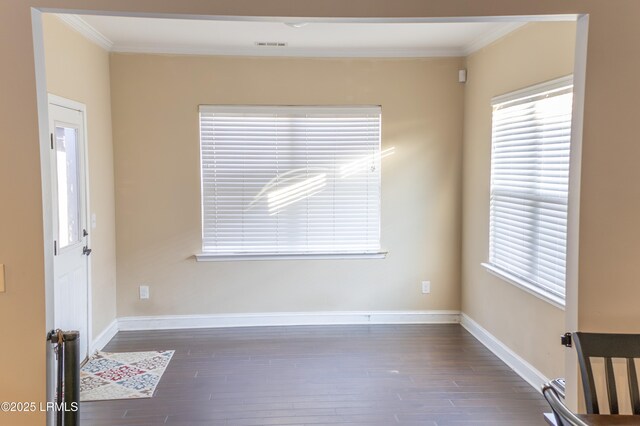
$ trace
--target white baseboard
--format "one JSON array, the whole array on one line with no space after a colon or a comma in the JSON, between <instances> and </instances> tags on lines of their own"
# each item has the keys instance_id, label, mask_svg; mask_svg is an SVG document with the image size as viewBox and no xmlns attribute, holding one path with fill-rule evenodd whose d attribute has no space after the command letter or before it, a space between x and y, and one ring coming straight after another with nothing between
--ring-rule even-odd
<instances>
[{"instance_id":1,"label":"white baseboard","mask_svg":"<svg viewBox=\"0 0 640 426\"><path fill-rule=\"evenodd\" d=\"M539 392L542 384L550 380L467 315L454 310L432 310L430 311L384 311L362 312L314 312L280 313L232 314L143 316L117 318L113 321L90 343L90 353L103 349L118 331L211 328L260 326L316 325L401 324L460 324L499 358Z\"/></svg>"},{"instance_id":2,"label":"white baseboard","mask_svg":"<svg viewBox=\"0 0 640 426\"><path fill-rule=\"evenodd\" d=\"M434 310L430 311L384 311L362 312L308 312L286 313L228 314L143 316L117 318L111 323L91 342L90 353L103 349L118 331L150 330L263 326L310 325L404 324L460 324L499 358L538 391L549 379L467 315L458 311L446 310Z\"/></svg>"},{"instance_id":3,"label":"white baseboard","mask_svg":"<svg viewBox=\"0 0 640 426\"><path fill-rule=\"evenodd\" d=\"M147 316L123 317L118 319L118 328L125 331L134 330L149 330L232 327L261 326L308 325L341 325L374 324L451 324L460 322L460 311L435 310L433 311L385 311L363 312L315 312L281 313L231 314L189 315Z\"/></svg>"},{"instance_id":4,"label":"white baseboard","mask_svg":"<svg viewBox=\"0 0 640 426\"><path fill-rule=\"evenodd\" d=\"M530 364L472 319L464 313L461 313L461 325L506 364L540 393L543 384L549 381L542 373Z\"/></svg>"},{"instance_id":5,"label":"white baseboard","mask_svg":"<svg viewBox=\"0 0 640 426\"><path fill-rule=\"evenodd\" d=\"M89 350L89 354L93 354L94 352L102 350L107 344L116 334L119 330L119 324L118 319L114 319L99 335L94 338L90 345Z\"/></svg>"}]
</instances>

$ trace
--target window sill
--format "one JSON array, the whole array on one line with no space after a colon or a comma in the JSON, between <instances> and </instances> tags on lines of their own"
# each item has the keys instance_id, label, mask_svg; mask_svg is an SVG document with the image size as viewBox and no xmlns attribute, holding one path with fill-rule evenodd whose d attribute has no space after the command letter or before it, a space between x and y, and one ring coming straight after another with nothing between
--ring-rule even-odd
<instances>
[{"instance_id":1,"label":"window sill","mask_svg":"<svg viewBox=\"0 0 640 426\"><path fill-rule=\"evenodd\" d=\"M565 310L565 301L563 298L534 286L521 279L499 268L487 263L480 264L491 274L513 285L538 298L562 310Z\"/></svg>"},{"instance_id":2,"label":"window sill","mask_svg":"<svg viewBox=\"0 0 640 426\"><path fill-rule=\"evenodd\" d=\"M364 253L311 253L307 254L303 253L277 254L223 254L201 253L195 255L197 262L222 261L246 261L285 260L304 260L359 259L385 259L388 252L368 252Z\"/></svg>"}]
</instances>

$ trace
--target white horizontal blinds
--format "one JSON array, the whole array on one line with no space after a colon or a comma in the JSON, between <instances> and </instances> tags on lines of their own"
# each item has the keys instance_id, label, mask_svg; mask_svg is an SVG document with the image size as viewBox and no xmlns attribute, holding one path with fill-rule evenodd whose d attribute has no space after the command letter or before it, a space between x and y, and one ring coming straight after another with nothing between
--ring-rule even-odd
<instances>
[{"instance_id":1,"label":"white horizontal blinds","mask_svg":"<svg viewBox=\"0 0 640 426\"><path fill-rule=\"evenodd\" d=\"M490 211L490 264L559 297L564 297L565 287L568 189L572 99L572 82L565 79L546 87L538 87L534 90L506 101L494 103L492 133L491 191Z\"/></svg>"},{"instance_id":2,"label":"white horizontal blinds","mask_svg":"<svg viewBox=\"0 0 640 426\"><path fill-rule=\"evenodd\" d=\"M381 116L380 107L246 107L200 106L202 184L203 252L218 254L256 254L373 252L380 250L380 136Z\"/></svg>"}]
</instances>

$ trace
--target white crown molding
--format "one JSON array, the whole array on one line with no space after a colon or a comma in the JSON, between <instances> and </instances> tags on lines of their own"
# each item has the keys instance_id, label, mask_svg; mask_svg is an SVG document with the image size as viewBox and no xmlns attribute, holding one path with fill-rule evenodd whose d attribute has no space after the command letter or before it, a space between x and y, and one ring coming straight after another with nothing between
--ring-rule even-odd
<instances>
[{"instance_id":1,"label":"white crown molding","mask_svg":"<svg viewBox=\"0 0 640 426\"><path fill-rule=\"evenodd\" d=\"M487 46L510 33L527 24L529 22L510 22L488 33L469 44L462 49L462 56L468 56L481 49Z\"/></svg>"},{"instance_id":2,"label":"white crown molding","mask_svg":"<svg viewBox=\"0 0 640 426\"><path fill-rule=\"evenodd\" d=\"M434 311L386 311L364 312L315 312L281 313L231 314L150 316L123 317L118 319L118 328L123 331L140 330L154 330L200 328L244 327L249 326L279 326L302 325L347 325L370 324L455 324L460 322L460 311L436 310Z\"/></svg>"},{"instance_id":3,"label":"white crown molding","mask_svg":"<svg viewBox=\"0 0 640 426\"><path fill-rule=\"evenodd\" d=\"M509 22L497 29L486 34L472 43L460 48L393 49L316 49L281 47L243 47L239 48L219 47L163 46L127 45L116 45L109 39L79 16L74 14L56 14L57 17L86 38L108 51L123 53L169 54L184 55L281 57L374 58L414 58L437 57L458 57L467 56L479 50L515 30L527 24L527 22Z\"/></svg>"},{"instance_id":4,"label":"white crown molding","mask_svg":"<svg viewBox=\"0 0 640 426\"><path fill-rule=\"evenodd\" d=\"M253 47L231 48L216 47L160 46L114 45L110 51L124 53L194 55L213 56L238 56L269 57L293 57L338 58L414 58L437 57L456 57L465 56L464 49L309 49L285 47Z\"/></svg>"},{"instance_id":5,"label":"white crown molding","mask_svg":"<svg viewBox=\"0 0 640 426\"><path fill-rule=\"evenodd\" d=\"M549 382L548 378L538 370L508 347L502 342L464 313L461 313L461 320L460 324L471 334L534 388L540 393L543 384Z\"/></svg>"},{"instance_id":6,"label":"white crown molding","mask_svg":"<svg viewBox=\"0 0 640 426\"><path fill-rule=\"evenodd\" d=\"M57 17L73 29L82 35L87 39L110 52L114 44L111 40L98 31L79 16L72 14L56 14Z\"/></svg>"},{"instance_id":7,"label":"white crown molding","mask_svg":"<svg viewBox=\"0 0 640 426\"><path fill-rule=\"evenodd\" d=\"M101 351L117 333L119 331L119 327L118 320L114 319L99 335L94 338L90 345L89 350L89 356L97 351Z\"/></svg>"}]
</instances>

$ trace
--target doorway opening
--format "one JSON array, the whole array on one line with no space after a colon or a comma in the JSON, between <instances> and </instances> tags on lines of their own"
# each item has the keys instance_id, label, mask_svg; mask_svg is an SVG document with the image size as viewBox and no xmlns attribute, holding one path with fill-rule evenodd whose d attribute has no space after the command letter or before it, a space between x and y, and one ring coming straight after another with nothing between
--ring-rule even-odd
<instances>
[{"instance_id":1,"label":"doorway opening","mask_svg":"<svg viewBox=\"0 0 640 426\"><path fill-rule=\"evenodd\" d=\"M332 19L302 18L288 19L247 17L243 19L220 17L191 17L177 16L118 17L103 15L98 16L87 15L85 20L97 27L104 25L109 26L109 20L147 20L148 25L131 25L126 27L130 37L139 36L144 42L146 35L139 32L175 18L173 24L179 24L169 34L180 35L170 40L185 40L186 46L166 45L161 49L157 40L151 40L146 46L142 43L126 46L123 41L119 48L120 53L204 55L247 55L282 56L279 52L287 51L291 54L307 57L356 57L357 51L346 49L342 41L351 39L343 33L335 33L334 45L324 48L324 54L317 49L314 53L311 39L307 40L308 44L295 50L293 45L277 37L256 37L243 26L249 22L267 27L274 25L280 30L303 30L324 25L328 27L351 24L356 27L364 25L393 26L402 26L462 24L500 24L509 23L512 30L525 23L545 21L578 21L574 71L574 99L572 133L571 180L569 218L566 299L564 315L567 326L574 330L577 323L577 221L579 217L579 169L586 48L587 16L543 17L491 17L436 19ZM43 183L43 194L45 230L49 230L45 243L45 253L51 261L46 266L47 286L47 321L52 327L56 322L56 269L55 258L57 247L56 226L59 234L59 216L56 212L55 199L50 196L56 188L56 180L51 177L55 164L43 161L43 179L50 180ZM203 28L212 22L219 26L239 22L238 33L253 37L245 49L233 44L239 40L234 38L229 46L197 46L197 41L187 39L199 32L193 30L196 26ZM46 97L46 75L44 71L41 19L42 12L34 10L34 24L40 118L48 122L48 110L40 104ZM373 38L372 45L379 47L373 54L362 47L361 59L381 55L406 58L422 54L419 46L403 50L392 44L383 49L379 48L381 40ZM49 148L48 131L41 131L41 153L43 160ZM568 361L567 374L570 398L574 382L571 378L572 361ZM93 338L89 323L85 345L90 345ZM437 46L431 46L427 56L438 56ZM460 56L470 53L463 48L457 47ZM53 11L65 16L66 10ZM441 45L440 56L447 54ZM81 247L88 247L87 241L77 241L83 243ZM457 48L448 47L448 55ZM464 81L464 75L454 76ZM399 157L404 152L398 148ZM87 211L83 216L86 224ZM120 36L127 31L119 31ZM87 310L91 312L91 302ZM474 48L481 48L480 43ZM184 28L177 28L184 24Z\"/></svg>"}]
</instances>

